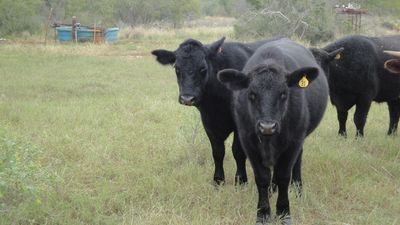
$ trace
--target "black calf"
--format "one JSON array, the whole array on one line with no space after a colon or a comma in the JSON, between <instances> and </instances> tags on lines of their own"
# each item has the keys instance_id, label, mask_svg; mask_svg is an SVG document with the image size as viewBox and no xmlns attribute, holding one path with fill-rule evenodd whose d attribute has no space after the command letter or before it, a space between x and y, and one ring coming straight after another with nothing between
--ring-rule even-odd
<instances>
[{"instance_id":1,"label":"black calf","mask_svg":"<svg viewBox=\"0 0 400 225\"><path fill-rule=\"evenodd\" d=\"M234 138L232 148L233 155L236 161L237 169L235 177L235 183L243 184L247 182L246 166L245 165L246 158L237 135L236 128L231 110L232 92L223 85L218 82L216 76L217 72L226 68L233 68L241 70L248 59L258 47L267 42L267 40L248 44L236 43L225 43L223 38L209 45L204 45L197 40L189 39L182 43L177 50L173 51L161 50L155 50L151 53L155 55L158 62L164 65L174 65L179 87L179 102L184 105L191 106L195 106L200 111L202 122L212 147L212 153L215 165L214 179L215 183L219 184L225 181L223 162L225 151L224 142L231 132L234 132Z\"/></svg>"},{"instance_id":2,"label":"black calf","mask_svg":"<svg viewBox=\"0 0 400 225\"><path fill-rule=\"evenodd\" d=\"M218 75L220 82L230 89L234 91L234 115L240 140L253 168L259 196L257 208L257 217L256 224L268 223L271 218L271 208L269 204L268 194L271 178L271 167L274 167L274 180L278 189L278 198L276 208L277 215L284 218L284 224L291 224L288 190L293 167L300 167L304 140L318 125L324 113L326 107L328 94L328 84L325 76L309 50L287 39L282 39L266 43L260 47L248 61L242 72L232 69L221 70ZM301 175L293 172L292 177Z\"/></svg>"}]
</instances>

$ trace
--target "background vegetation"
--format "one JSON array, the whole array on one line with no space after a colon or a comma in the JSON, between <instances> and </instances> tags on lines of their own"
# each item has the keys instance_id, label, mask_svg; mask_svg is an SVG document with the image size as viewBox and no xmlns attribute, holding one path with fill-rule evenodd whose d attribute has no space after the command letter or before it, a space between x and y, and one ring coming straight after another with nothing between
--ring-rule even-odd
<instances>
[{"instance_id":1,"label":"background vegetation","mask_svg":"<svg viewBox=\"0 0 400 225\"><path fill-rule=\"evenodd\" d=\"M24 32L31 33L42 33L50 13L50 9L54 9L51 13L51 22L64 23L70 23L72 15L77 16L81 24L103 26L127 26L150 25L181 27L185 21L201 18L205 16L221 16L238 18L235 27L235 37L242 39L268 37L279 35L292 36L315 43L332 39L336 33L350 33L351 29L347 19L343 19L343 16L336 16L333 9L334 5L347 5L349 1L339 0L332 1L327 0L242 0L151 0L54 0L1 0L0 5L0 37L14 35ZM386 22L387 26L400 29L400 22L392 18L400 18L400 2L393 0L353 0L353 4L368 8L370 15L394 15Z\"/></svg>"}]
</instances>

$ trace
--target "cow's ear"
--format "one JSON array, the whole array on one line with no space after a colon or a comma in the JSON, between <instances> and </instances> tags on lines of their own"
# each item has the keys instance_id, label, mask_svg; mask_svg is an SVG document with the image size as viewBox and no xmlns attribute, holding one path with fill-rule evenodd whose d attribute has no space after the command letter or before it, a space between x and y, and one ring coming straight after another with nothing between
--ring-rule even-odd
<instances>
[{"instance_id":1,"label":"cow's ear","mask_svg":"<svg viewBox=\"0 0 400 225\"><path fill-rule=\"evenodd\" d=\"M392 60L387 60L384 64L384 68L389 71L389 72L399 74L400 76L400 59L390 59Z\"/></svg>"},{"instance_id":2,"label":"cow's ear","mask_svg":"<svg viewBox=\"0 0 400 225\"><path fill-rule=\"evenodd\" d=\"M309 48L310 51L313 55L317 62L323 62L325 59L328 53L322 49L316 48Z\"/></svg>"},{"instance_id":3,"label":"cow's ear","mask_svg":"<svg viewBox=\"0 0 400 225\"><path fill-rule=\"evenodd\" d=\"M219 53L222 53L223 51L222 45L223 45L225 38L226 37L223 37L217 41L213 43L208 46L209 54L210 56L215 55Z\"/></svg>"},{"instance_id":4,"label":"cow's ear","mask_svg":"<svg viewBox=\"0 0 400 225\"><path fill-rule=\"evenodd\" d=\"M287 75L287 83L288 87L290 87L307 88L312 81L318 77L319 72L318 68L314 67L305 67L297 70Z\"/></svg>"},{"instance_id":5,"label":"cow's ear","mask_svg":"<svg viewBox=\"0 0 400 225\"><path fill-rule=\"evenodd\" d=\"M225 69L220 71L217 75L219 81L227 87L228 89L233 90L238 90L246 88L249 86L249 82L250 80L248 76L247 76L243 73L237 70L233 69Z\"/></svg>"},{"instance_id":6,"label":"cow's ear","mask_svg":"<svg viewBox=\"0 0 400 225\"><path fill-rule=\"evenodd\" d=\"M344 48L342 47L340 48L330 52L328 52L328 56L327 61L328 62L335 60L340 60L341 58L341 53L343 52Z\"/></svg>"},{"instance_id":7,"label":"cow's ear","mask_svg":"<svg viewBox=\"0 0 400 225\"><path fill-rule=\"evenodd\" d=\"M321 68L325 69L328 65L331 62L329 61L328 60L328 52L325 51L325 50L317 48L309 48L310 51L313 55L316 61L320 66Z\"/></svg>"},{"instance_id":8,"label":"cow's ear","mask_svg":"<svg viewBox=\"0 0 400 225\"><path fill-rule=\"evenodd\" d=\"M156 56L156 59L160 64L165 65L171 64L171 65L175 63L176 59L175 53L167 50L159 49L158 50L154 50L150 53Z\"/></svg>"}]
</instances>

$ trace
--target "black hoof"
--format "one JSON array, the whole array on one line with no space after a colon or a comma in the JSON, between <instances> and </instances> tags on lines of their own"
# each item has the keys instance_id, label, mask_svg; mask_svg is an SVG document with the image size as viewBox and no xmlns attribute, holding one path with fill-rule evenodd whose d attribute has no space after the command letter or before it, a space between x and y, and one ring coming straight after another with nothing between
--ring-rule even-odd
<instances>
[{"instance_id":1,"label":"black hoof","mask_svg":"<svg viewBox=\"0 0 400 225\"><path fill-rule=\"evenodd\" d=\"M292 225L292 220L290 216L283 216L285 217L281 217L280 220L280 224L285 225Z\"/></svg>"},{"instance_id":2,"label":"black hoof","mask_svg":"<svg viewBox=\"0 0 400 225\"><path fill-rule=\"evenodd\" d=\"M264 216L257 216L256 223L256 225L263 225L270 224L272 221L270 216L268 215Z\"/></svg>"},{"instance_id":3,"label":"black hoof","mask_svg":"<svg viewBox=\"0 0 400 225\"><path fill-rule=\"evenodd\" d=\"M214 178L214 180L213 185L217 187L219 186L223 186L225 181L223 180L225 179L218 178Z\"/></svg>"},{"instance_id":4,"label":"black hoof","mask_svg":"<svg viewBox=\"0 0 400 225\"><path fill-rule=\"evenodd\" d=\"M363 138L364 137L364 133L360 131L357 131L356 134L356 138Z\"/></svg>"},{"instance_id":5,"label":"black hoof","mask_svg":"<svg viewBox=\"0 0 400 225\"><path fill-rule=\"evenodd\" d=\"M235 183L236 187L238 185L246 185L248 182L247 177L239 176L235 176Z\"/></svg>"},{"instance_id":6,"label":"black hoof","mask_svg":"<svg viewBox=\"0 0 400 225\"><path fill-rule=\"evenodd\" d=\"M340 131L339 130L338 135L344 138L347 138L347 132L345 131Z\"/></svg>"}]
</instances>

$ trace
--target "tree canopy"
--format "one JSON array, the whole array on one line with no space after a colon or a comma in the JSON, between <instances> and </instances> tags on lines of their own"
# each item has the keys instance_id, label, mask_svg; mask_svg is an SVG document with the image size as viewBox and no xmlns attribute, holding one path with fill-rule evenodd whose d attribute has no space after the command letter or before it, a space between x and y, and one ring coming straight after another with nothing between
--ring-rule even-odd
<instances>
[{"instance_id":1,"label":"tree canopy","mask_svg":"<svg viewBox=\"0 0 400 225\"><path fill-rule=\"evenodd\" d=\"M242 0L0 0L0 36L7 35L24 31L34 32L44 27L51 8L53 9L52 14L52 22L65 22L69 23L73 15L77 16L80 23L90 25L96 23L103 26L108 26L120 23L124 23L129 25L146 24L152 23L158 21L170 22L175 26L180 26L185 19L208 15L215 16L230 16L237 17L244 14L246 11L254 9L259 10L269 6L290 2L291 5L306 7L311 1L317 4L324 2L331 4L348 4L347 0L324 1L316 0ZM390 0L354 0L353 2L378 13L391 13L400 17L400 1Z\"/></svg>"}]
</instances>

